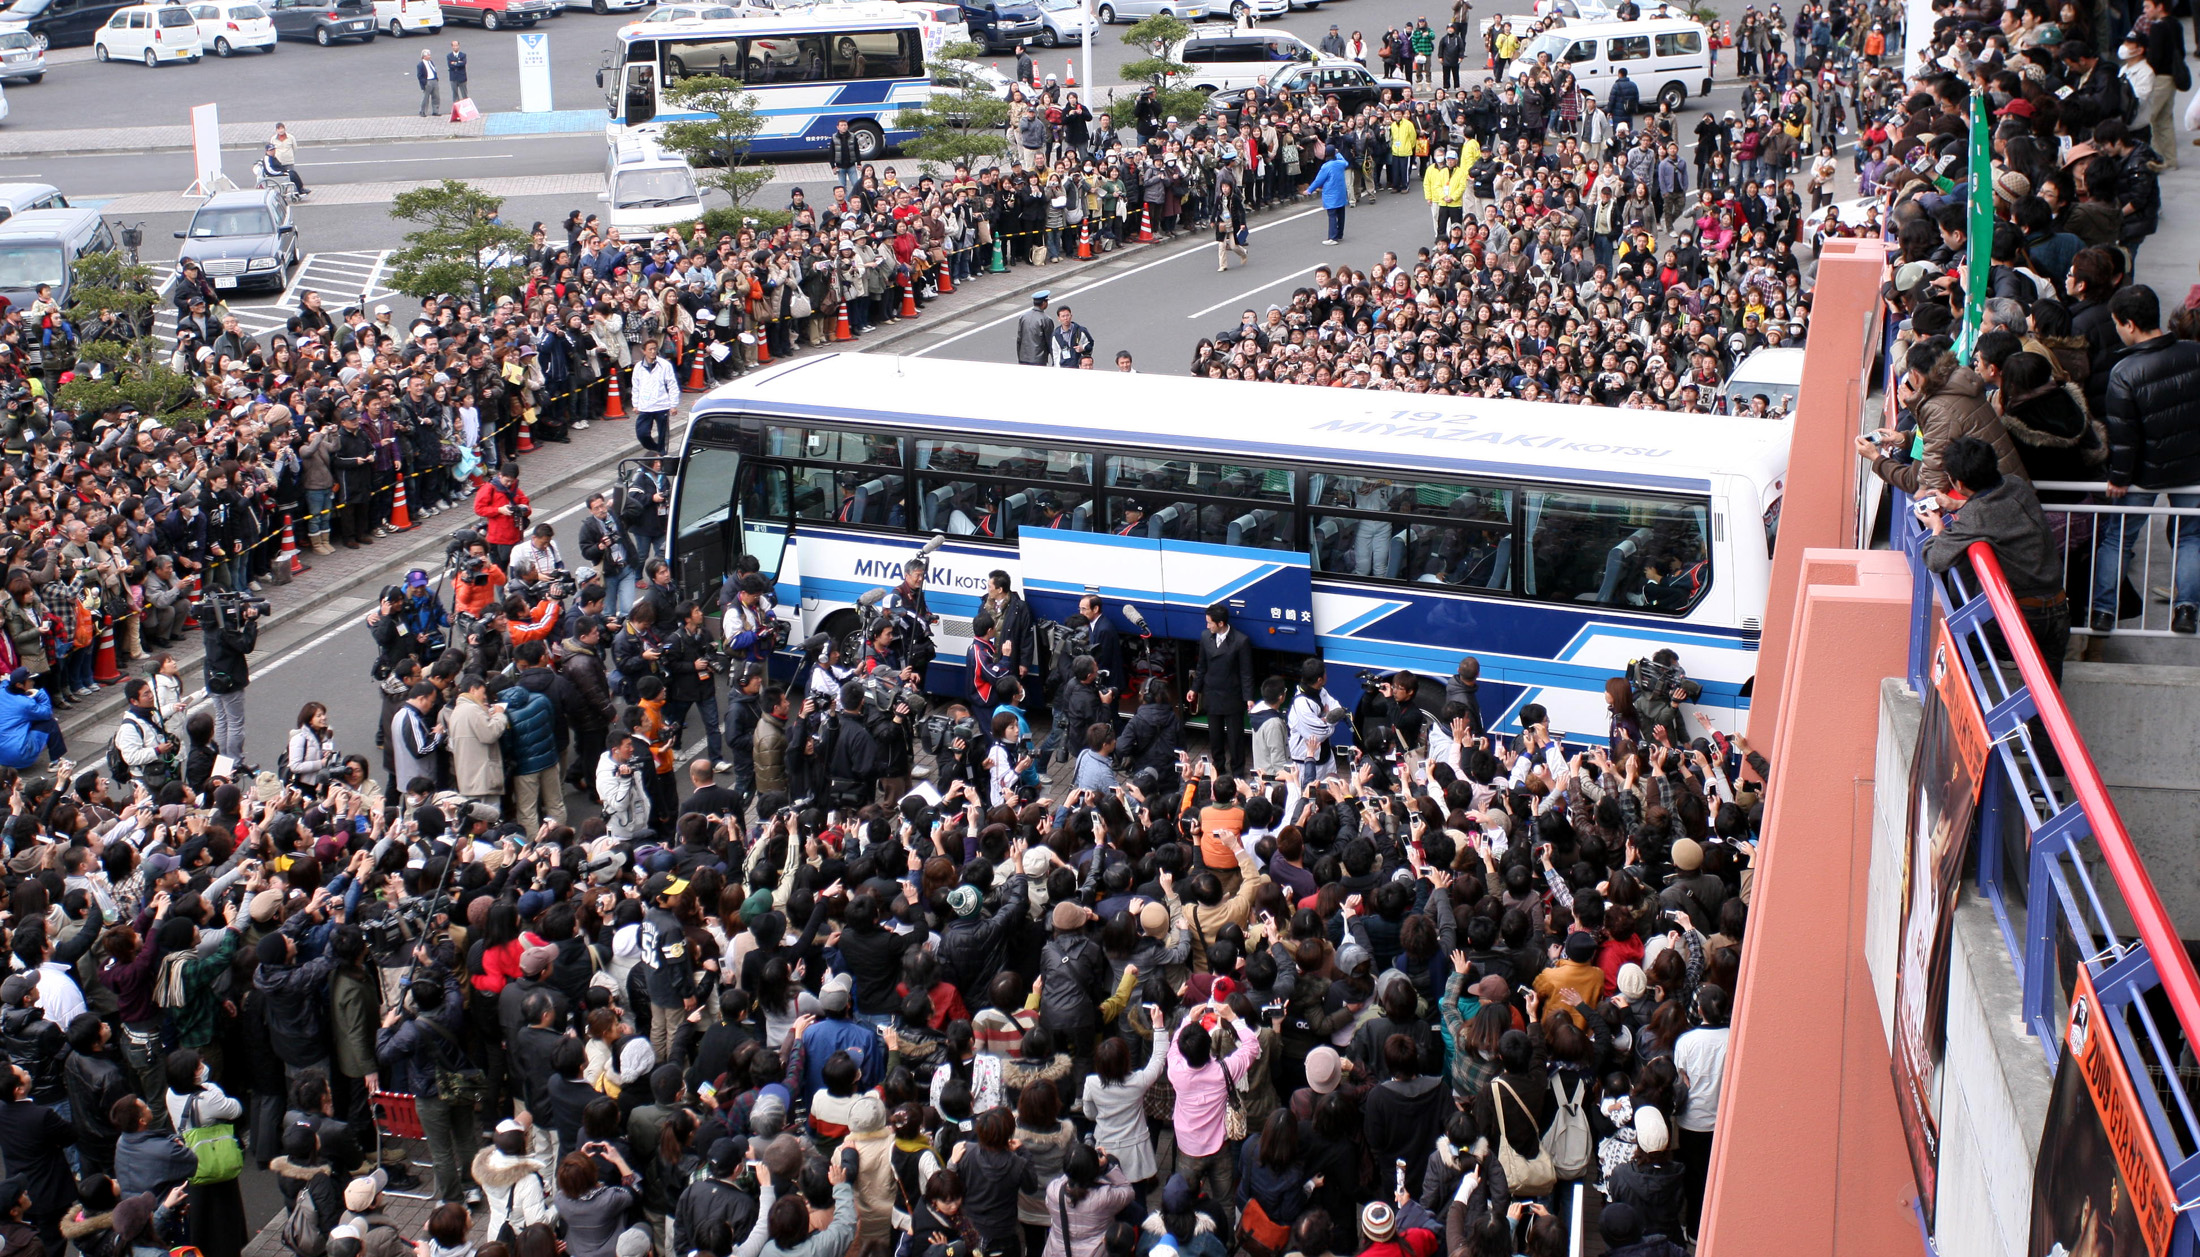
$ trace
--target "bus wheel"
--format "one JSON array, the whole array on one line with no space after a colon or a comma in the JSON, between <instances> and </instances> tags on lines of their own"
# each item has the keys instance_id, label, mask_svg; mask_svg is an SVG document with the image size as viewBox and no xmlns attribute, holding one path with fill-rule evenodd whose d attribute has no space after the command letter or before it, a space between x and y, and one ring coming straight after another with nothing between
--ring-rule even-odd
<instances>
[{"instance_id":1,"label":"bus wheel","mask_svg":"<svg viewBox=\"0 0 2200 1257\"><path fill-rule=\"evenodd\" d=\"M828 616L819 629L838 647L844 665L860 657L863 645L860 618L854 610L843 610Z\"/></svg>"},{"instance_id":2,"label":"bus wheel","mask_svg":"<svg viewBox=\"0 0 2200 1257\"><path fill-rule=\"evenodd\" d=\"M868 161L883 155L887 146L882 129L875 123L866 121L852 124L850 129L856 140L859 160Z\"/></svg>"}]
</instances>

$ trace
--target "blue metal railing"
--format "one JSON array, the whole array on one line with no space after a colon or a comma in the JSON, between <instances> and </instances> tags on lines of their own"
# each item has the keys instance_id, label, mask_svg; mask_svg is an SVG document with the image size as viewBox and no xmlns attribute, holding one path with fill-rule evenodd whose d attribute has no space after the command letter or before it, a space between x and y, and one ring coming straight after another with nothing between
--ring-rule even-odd
<instances>
[{"instance_id":1,"label":"blue metal railing","mask_svg":"<svg viewBox=\"0 0 2200 1257\"><path fill-rule=\"evenodd\" d=\"M1984 713L1992 745L1979 810L1977 885L1999 922L2022 987L2021 1017L2053 1068L2059 1061L2068 988L2062 973L2084 964L2129 1074L2146 1115L2180 1208L2174 1253L2191 1254L2196 1242L2189 1209L2200 1199L2200 1114L2183 1078L2193 1072L2194 1044L2200 1041L2200 980L2094 765L1989 545L1976 542L1947 574L1935 577L1922 561L1926 534L1899 493L1893 511L1895 545L1908 555L1914 580L1907 679L1919 693L1927 683L1932 609L1938 605ZM2009 859L2012 824L2022 826L2022 868ZM2105 884L2091 866L2096 863L2109 872Z\"/></svg>"}]
</instances>

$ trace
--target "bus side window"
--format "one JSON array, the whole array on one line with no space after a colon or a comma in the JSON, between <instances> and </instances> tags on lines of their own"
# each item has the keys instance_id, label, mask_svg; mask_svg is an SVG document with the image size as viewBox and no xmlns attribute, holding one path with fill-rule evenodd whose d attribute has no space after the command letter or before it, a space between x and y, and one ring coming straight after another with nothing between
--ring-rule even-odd
<instances>
[{"instance_id":1,"label":"bus side window","mask_svg":"<svg viewBox=\"0 0 2200 1257\"><path fill-rule=\"evenodd\" d=\"M1538 600L1678 612L1693 606L1707 588L1711 577L1707 545L1707 504L1571 491L1530 491L1527 496L1523 592Z\"/></svg>"},{"instance_id":2,"label":"bus side window","mask_svg":"<svg viewBox=\"0 0 2200 1257\"><path fill-rule=\"evenodd\" d=\"M902 32L886 31L843 34L832 36L831 78L838 80L905 77L912 73L914 62L906 58Z\"/></svg>"},{"instance_id":3,"label":"bus side window","mask_svg":"<svg viewBox=\"0 0 2200 1257\"><path fill-rule=\"evenodd\" d=\"M644 64L627 66L627 82L625 123L630 126L654 120L656 106L656 82L655 67Z\"/></svg>"}]
</instances>

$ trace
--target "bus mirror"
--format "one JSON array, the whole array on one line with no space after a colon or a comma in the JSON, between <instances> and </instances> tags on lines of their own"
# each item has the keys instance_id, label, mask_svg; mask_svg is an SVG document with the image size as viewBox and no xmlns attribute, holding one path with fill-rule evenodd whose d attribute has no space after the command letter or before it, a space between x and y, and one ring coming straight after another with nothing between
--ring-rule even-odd
<instances>
[{"instance_id":1,"label":"bus mirror","mask_svg":"<svg viewBox=\"0 0 2200 1257\"><path fill-rule=\"evenodd\" d=\"M595 85L600 91L604 86L604 71L603 67L598 67L595 72Z\"/></svg>"}]
</instances>

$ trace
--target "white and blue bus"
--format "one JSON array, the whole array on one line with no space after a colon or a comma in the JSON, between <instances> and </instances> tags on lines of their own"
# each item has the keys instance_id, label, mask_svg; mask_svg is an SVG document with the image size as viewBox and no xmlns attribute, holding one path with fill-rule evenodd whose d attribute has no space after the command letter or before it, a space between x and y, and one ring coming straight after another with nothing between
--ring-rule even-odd
<instances>
[{"instance_id":1,"label":"white and blue bus","mask_svg":"<svg viewBox=\"0 0 2200 1257\"><path fill-rule=\"evenodd\" d=\"M887 11L896 6L849 5L795 9L782 14L747 9L752 15L720 19L634 23L620 29L614 80L605 80L609 121L606 132L614 143L630 131L669 121L702 120L710 115L681 109L665 95L667 88L689 77L726 77L744 83L765 123L749 147L755 155L822 150L840 121L848 121L866 161L915 134L898 123L904 107L924 107L935 90L927 77L921 19Z\"/></svg>"},{"instance_id":2,"label":"white and blue bus","mask_svg":"<svg viewBox=\"0 0 2200 1257\"><path fill-rule=\"evenodd\" d=\"M1605 681L1664 646L1704 689L1697 706L1730 730L1745 724L1788 454L1788 426L1760 420L1112 373L1069 378L1025 367L843 353L793 361L720 388L696 404L679 469L670 548L683 587L712 591L737 554L748 553L775 582L788 643L856 629L860 595L898 582L904 560L937 535L946 539L930 563L927 602L940 619L928 689L963 693L970 624L991 570L1006 570L1040 619L1063 619L1092 593L1138 653L1126 695L1144 672L1183 684L1208 605L1225 604L1261 653L1260 673L1296 673L1305 655L1318 654L1340 701L1355 701L1361 672L1409 670L1440 682L1469 654L1480 662L1480 706L1492 730L1516 733L1521 704L1540 702L1569 741L1605 741Z\"/></svg>"}]
</instances>

